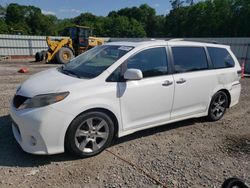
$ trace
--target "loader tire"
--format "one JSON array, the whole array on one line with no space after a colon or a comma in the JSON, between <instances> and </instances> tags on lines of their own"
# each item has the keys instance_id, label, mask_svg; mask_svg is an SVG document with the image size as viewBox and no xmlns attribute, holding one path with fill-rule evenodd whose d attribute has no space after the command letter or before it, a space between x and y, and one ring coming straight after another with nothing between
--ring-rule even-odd
<instances>
[{"instance_id":1,"label":"loader tire","mask_svg":"<svg viewBox=\"0 0 250 188\"><path fill-rule=\"evenodd\" d=\"M56 59L57 63L66 64L74 57L74 55L71 49L70 49L66 47L62 47L56 54Z\"/></svg>"},{"instance_id":2,"label":"loader tire","mask_svg":"<svg viewBox=\"0 0 250 188\"><path fill-rule=\"evenodd\" d=\"M35 55L35 61L38 62L42 61L44 57L43 58L43 53L41 52L37 52Z\"/></svg>"},{"instance_id":3,"label":"loader tire","mask_svg":"<svg viewBox=\"0 0 250 188\"><path fill-rule=\"evenodd\" d=\"M42 52L41 50L42 56L43 54L42 60L44 60L46 56L47 52L47 50L43 50Z\"/></svg>"}]
</instances>

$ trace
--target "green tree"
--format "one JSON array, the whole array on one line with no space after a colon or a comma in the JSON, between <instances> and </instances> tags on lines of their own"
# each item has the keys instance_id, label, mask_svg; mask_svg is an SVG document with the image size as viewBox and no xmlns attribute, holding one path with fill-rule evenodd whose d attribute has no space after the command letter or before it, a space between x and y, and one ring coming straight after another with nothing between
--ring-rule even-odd
<instances>
[{"instance_id":1,"label":"green tree","mask_svg":"<svg viewBox=\"0 0 250 188\"><path fill-rule=\"evenodd\" d=\"M193 4L194 6L194 0L186 0L186 4L187 3L192 6Z\"/></svg>"},{"instance_id":2,"label":"green tree","mask_svg":"<svg viewBox=\"0 0 250 188\"><path fill-rule=\"evenodd\" d=\"M4 19L2 18L0 18L0 34L3 34L8 33L8 28L7 24L6 24Z\"/></svg>"},{"instance_id":3,"label":"green tree","mask_svg":"<svg viewBox=\"0 0 250 188\"><path fill-rule=\"evenodd\" d=\"M170 0L170 2L172 6L173 9L176 9L181 7L184 3L184 1L182 0Z\"/></svg>"},{"instance_id":4,"label":"green tree","mask_svg":"<svg viewBox=\"0 0 250 188\"><path fill-rule=\"evenodd\" d=\"M105 18L100 16L100 17L94 15L90 13L83 13L73 19L73 23L79 25L84 26L88 26L92 28L93 32L94 35L103 36L105 35L105 31L103 30L104 24L104 22Z\"/></svg>"},{"instance_id":5,"label":"green tree","mask_svg":"<svg viewBox=\"0 0 250 188\"><path fill-rule=\"evenodd\" d=\"M189 6L182 6L178 8L171 10L169 14L166 17L165 31L168 36L175 37L238 37L249 36L250 32L250 0L205 0Z\"/></svg>"},{"instance_id":6,"label":"green tree","mask_svg":"<svg viewBox=\"0 0 250 188\"><path fill-rule=\"evenodd\" d=\"M166 37L165 26L165 16L163 15L158 15L158 17L157 15L155 19L156 21L155 26L155 30L154 37Z\"/></svg>"},{"instance_id":7,"label":"green tree","mask_svg":"<svg viewBox=\"0 0 250 188\"><path fill-rule=\"evenodd\" d=\"M20 32L24 34L43 35L49 35L54 33L54 26L57 21L57 17L50 15L43 15L40 8L39 8L32 6L22 6L14 3L7 5L6 15L5 17L6 23L9 27L11 32L13 33Z\"/></svg>"},{"instance_id":8,"label":"green tree","mask_svg":"<svg viewBox=\"0 0 250 188\"><path fill-rule=\"evenodd\" d=\"M146 37L147 34L146 33L144 29L140 23L136 20L132 18L131 20L130 18L130 26L128 32L129 30L128 35L128 37L134 37L132 38L139 37Z\"/></svg>"},{"instance_id":9,"label":"green tree","mask_svg":"<svg viewBox=\"0 0 250 188\"><path fill-rule=\"evenodd\" d=\"M232 2L231 9L232 7L233 15L231 21L231 27L232 35L236 37L249 37L250 35L250 1L248 0L236 0Z\"/></svg>"},{"instance_id":10,"label":"green tree","mask_svg":"<svg viewBox=\"0 0 250 188\"><path fill-rule=\"evenodd\" d=\"M8 27L5 21L5 19L6 9L0 5L0 34L8 33Z\"/></svg>"},{"instance_id":11,"label":"green tree","mask_svg":"<svg viewBox=\"0 0 250 188\"><path fill-rule=\"evenodd\" d=\"M216 28L215 18L214 11L214 4L209 1L205 2L201 2L196 4L196 5L188 7L187 12L187 16L185 21L185 36L189 37L190 36L195 37L212 36L215 34Z\"/></svg>"},{"instance_id":12,"label":"green tree","mask_svg":"<svg viewBox=\"0 0 250 188\"><path fill-rule=\"evenodd\" d=\"M139 7L142 13L143 17L142 16L142 20L141 24L142 23L144 28L146 32L148 37L155 37L156 35L156 13L155 9L154 9L146 4L144 4Z\"/></svg>"},{"instance_id":13,"label":"green tree","mask_svg":"<svg viewBox=\"0 0 250 188\"><path fill-rule=\"evenodd\" d=\"M4 7L0 5L0 17L3 17L1 18L5 17L6 11L5 7Z\"/></svg>"},{"instance_id":14,"label":"green tree","mask_svg":"<svg viewBox=\"0 0 250 188\"><path fill-rule=\"evenodd\" d=\"M157 23L156 18L156 14L155 9L154 9L146 4L144 4L139 7L125 8L118 10L117 12L113 11L109 13L108 17L113 18L120 16L122 16L126 17L130 19L134 19L138 21L141 24L145 31L148 37L155 37L157 32L156 31L156 25Z\"/></svg>"},{"instance_id":15,"label":"green tree","mask_svg":"<svg viewBox=\"0 0 250 188\"><path fill-rule=\"evenodd\" d=\"M185 37L185 33L186 21L188 14L188 7L179 7L181 8L171 10L169 14L166 17L165 28L165 32L167 37Z\"/></svg>"},{"instance_id":16,"label":"green tree","mask_svg":"<svg viewBox=\"0 0 250 188\"><path fill-rule=\"evenodd\" d=\"M138 21L134 19L130 19L124 16L118 16L116 17L110 17L105 20L104 29L105 31L106 29L106 35L112 37L145 37L146 35L146 34L143 28L139 23Z\"/></svg>"},{"instance_id":17,"label":"green tree","mask_svg":"<svg viewBox=\"0 0 250 188\"><path fill-rule=\"evenodd\" d=\"M74 24L72 19L60 19L62 20L57 20L57 21L54 27L55 27L54 31L56 36L57 35L63 36L64 34L64 29L73 25Z\"/></svg>"},{"instance_id":18,"label":"green tree","mask_svg":"<svg viewBox=\"0 0 250 188\"><path fill-rule=\"evenodd\" d=\"M15 33L15 31L19 31L24 34L29 34L29 27L25 21L25 11L24 6L21 6L17 4L13 3L12 3L7 6L5 20L6 20L6 24L10 27L10 31L11 33Z\"/></svg>"},{"instance_id":19,"label":"green tree","mask_svg":"<svg viewBox=\"0 0 250 188\"><path fill-rule=\"evenodd\" d=\"M76 17L71 19L64 19L60 20L56 17L51 15L43 15L40 8L32 6L25 6L12 3L5 7L0 6L0 32L14 34L18 32L23 34L44 35L61 35L64 28L75 24L93 27L94 35L108 37L158 37L249 37L250 33L250 0L204 0L194 4L194 0L170 0L174 8L166 15L156 15L156 10L144 3L138 7L124 8L117 11L111 11L107 17L97 16L90 13L83 13Z\"/></svg>"}]
</instances>

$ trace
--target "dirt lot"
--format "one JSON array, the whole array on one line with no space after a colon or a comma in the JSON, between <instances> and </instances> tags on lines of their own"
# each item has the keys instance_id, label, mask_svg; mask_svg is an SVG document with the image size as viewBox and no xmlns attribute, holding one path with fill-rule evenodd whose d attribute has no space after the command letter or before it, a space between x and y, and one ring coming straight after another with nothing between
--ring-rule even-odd
<instances>
[{"instance_id":1,"label":"dirt lot","mask_svg":"<svg viewBox=\"0 0 250 188\"><path fill-rule=\"evenodd\" d=\"M74 159L68 155L64 154L49 156L38 156L30 155L22 151L18 144L14 140L11 130L11 120L9 116L9 110L8 106L17 86L32 74L45 69L56 66L39 63L24 62L0 62L0 187L45 187L49 186L56 187L167 187L220 187L223 181L229 177L236 176L241 178L250 182L250 79L241 80L243 87L240 104L227 111L225 117L220 121L215 123L207 122L202 119L194 119L155 128L139 132L129 136L115 140L112 146L98 156L86 159ZM25 65L31 70L28 74L23 74L17 73L17 69Z\"/></svg>"}]
</instances>

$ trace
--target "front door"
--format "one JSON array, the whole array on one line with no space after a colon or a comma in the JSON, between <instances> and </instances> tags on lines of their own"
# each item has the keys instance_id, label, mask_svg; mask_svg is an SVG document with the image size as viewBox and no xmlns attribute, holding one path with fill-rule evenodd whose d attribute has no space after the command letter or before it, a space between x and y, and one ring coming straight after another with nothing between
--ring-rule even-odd
<instances>
[{"instance_id":1,"label":"front door","mask_svg":"<svg viewBox=\"0 0 250 188\"><path fill-rule=\"evenodd\" d=\"M130 58L125 62L125 69L133 68L142 70L143 76L143 80L130 81L122 82L118 83L123 126L125 130L142 127L143 126L148 126L163 122L169 120L171 112L174 95L174 83L173 76L168 74L168 63L166 51L166 47L155 47L138 52L137 54Z\"/></svg>"}]
</instances>

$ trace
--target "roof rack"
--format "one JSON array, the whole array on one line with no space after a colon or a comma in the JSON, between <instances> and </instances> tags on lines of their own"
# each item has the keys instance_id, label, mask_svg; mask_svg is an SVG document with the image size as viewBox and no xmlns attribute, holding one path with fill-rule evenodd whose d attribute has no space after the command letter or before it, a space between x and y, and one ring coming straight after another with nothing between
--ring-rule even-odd
<instances>
[{"instance_id":1,"label":"roof rack","mask_svg":"<svg viewBox=\"0 0 250 188\"><path fill-rule=\"evenodd\" d=\"M111 42L119 42L123 41L134 42L143 42L158 41L166 41L164 39L156 38L123 38L123 40L112 41L112 37L111 39Z\"/></svg>"},{"instance_id":2,"label":"roof rack","mask_svg":"<svg viewBox=\"0 0 250 188\"><path fill-rule=\"evenodd\" d=\"M210 43L215 44L221 44L217 41L213 40L209 40L196 38L175 38L173 39L169 39L168 41L174 42L183 41L198 42Z\"/></svg>"}]
</instances>

